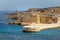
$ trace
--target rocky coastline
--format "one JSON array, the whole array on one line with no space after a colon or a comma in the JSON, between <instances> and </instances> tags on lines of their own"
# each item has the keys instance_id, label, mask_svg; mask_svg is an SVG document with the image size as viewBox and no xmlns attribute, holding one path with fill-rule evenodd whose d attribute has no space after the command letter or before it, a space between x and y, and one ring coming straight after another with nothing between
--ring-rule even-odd
<instances>
[{"instance_id":1,"label":"rocky coastline","mask_svg":"<svg viewBox=\"0 0 60 40\"><path fill-rule=\"evenodd\" d=\"M53 14L58 14L59 16L60 12L60 7L50 7L48 8L31 8L26 11L22 12L15 11L17 12L13 13L12 13L8 15L8 19L12 19L17 21L13 22L9 22L8 24L13 24L22 25L28 25L29 21L31 20L36 23L38 23L36 21L36 17L35 13L38 13L40 15L45 15L50 14L48 15ZM43 18L42 17L42 19L43 19ZM24 24L24 23L25 23L26 24Z\"/></svg>"}]
</instances>

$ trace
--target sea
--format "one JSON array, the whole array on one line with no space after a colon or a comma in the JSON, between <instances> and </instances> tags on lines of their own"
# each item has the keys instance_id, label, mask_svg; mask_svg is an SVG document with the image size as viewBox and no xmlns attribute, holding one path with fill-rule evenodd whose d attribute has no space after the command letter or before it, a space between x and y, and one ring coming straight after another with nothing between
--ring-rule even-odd
<instances>
[{"instance_id":1,"label":"sea","mask_svg":"<svg viewBox=\"0 0 60 40\"><path fill-rule=\"evenodd\" d=\"M2 11L4 12L0 12L0 40L60 40L60 28L53 29L43 30L39 32L28 32L30 33L26 32L22 32L23 28L23 26L19 25L12 25L7 23L9 22L16 21L14 20L8 19L6 13L7 12Z\"/></svg>"}]
</instances>

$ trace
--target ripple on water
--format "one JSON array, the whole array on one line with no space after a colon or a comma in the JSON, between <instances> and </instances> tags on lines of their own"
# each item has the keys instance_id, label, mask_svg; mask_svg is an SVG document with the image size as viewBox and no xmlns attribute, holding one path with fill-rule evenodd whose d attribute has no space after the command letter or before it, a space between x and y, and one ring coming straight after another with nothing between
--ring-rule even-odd
<instances>
[{"instance_id":1,"label":"ripple on water","mask_svg":"<svg viewBox=\"0 0 60 40\"><path fill-rule=\"evenodd\" d=\"M46 30L40 32L32 33L23 33L22 30L22 26L14 25L2 24L0 24L0 40L60 40L60 29L56 29Z\"/></svg>"}]
</instances>

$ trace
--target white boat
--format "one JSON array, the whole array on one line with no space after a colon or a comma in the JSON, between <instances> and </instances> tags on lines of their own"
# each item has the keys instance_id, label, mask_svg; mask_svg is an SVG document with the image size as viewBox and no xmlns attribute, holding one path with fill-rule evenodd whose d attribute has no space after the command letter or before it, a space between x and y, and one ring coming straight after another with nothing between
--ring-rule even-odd
<instances>
[{"instance_id":1,"label":"white boat","mask_svg":"<svg viewBox=\"0 0 60 40\"><path fill-rule=\"evenodd\" d=\"M23 26L24 30L22 31L27 32L33 32L40 31L39 26L38 26L34 23L28 26Z\"/></svg>"}]
</instances>

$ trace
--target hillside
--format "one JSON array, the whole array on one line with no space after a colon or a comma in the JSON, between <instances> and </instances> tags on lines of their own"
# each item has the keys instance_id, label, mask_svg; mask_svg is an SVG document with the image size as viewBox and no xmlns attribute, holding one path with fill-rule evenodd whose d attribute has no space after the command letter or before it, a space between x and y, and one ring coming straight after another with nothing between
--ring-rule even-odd
<instances>
[{"instance_id":1,"label":"hillside","mask_svg":"<svg viewBox=\"0 0 60 40\"><path fill-rule=\"evenodd\" d=\"M19 23L17 22L21 23L22 22L29 23L30 19L31 20L34 22L36 22L36 15L34 14L44 15L42 16L47 15L52 15L52 14L56 15L60 15L60 7L51 7L47 8L31 8L26 11L22 12L18 12L18 10L14 15L13 13L9 15L8 14L8 18L12 19L16 19L16 21L14 22Z\"/></svg>"}]
</instances>

